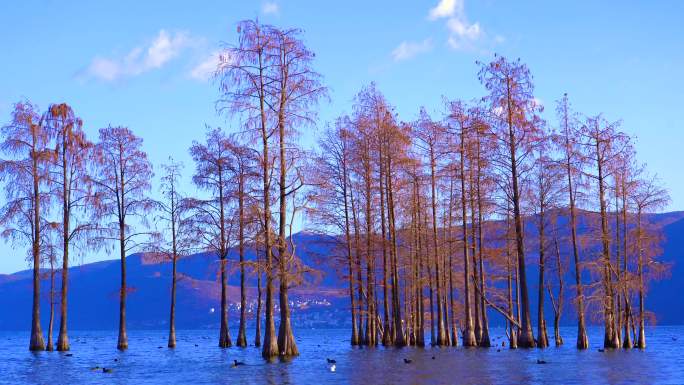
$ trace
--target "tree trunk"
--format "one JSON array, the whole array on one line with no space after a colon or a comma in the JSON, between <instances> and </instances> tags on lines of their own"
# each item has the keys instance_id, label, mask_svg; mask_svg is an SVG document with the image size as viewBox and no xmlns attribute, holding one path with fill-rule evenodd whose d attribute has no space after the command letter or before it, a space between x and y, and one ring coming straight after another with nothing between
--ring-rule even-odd
<instances>
[{"instance_id":1,"label":"tree trunk","mask_svg":"<svg viewBox=\"0 0 684 385\"><path fill-rule=\"evenodd\" d=\"M54 262L51 256L50 265L50 290L49 294L50 308L49 314L48 337L46 351L54 351L53 340L53 335L54 313L54 278L55 274L54 267Z\"/></svg>"},{"instance_id":2,"label":"tree trunk","mask_svg":"<svg viewBox=\"0 0 684 385\"><path fill-rule=\"evenodd\" d=\"M176 296L177 269L177 256L174 250L172 258L172 276L171 295L170 318L169 327L168 348L175 348L176 346L175 314Z\"/></svg>"},{"instance_id":3,"label":"tree trunk","mask_svg":"<svg viewBox=\"0 0 684 385\"><path fill-rule=\"evenodd\" d=\"M228 250L227 249L225 222L223 183L222 177L223 173L220 165L219 167L218 173L219 175L219 205L220 215L219 219L220 233L220 245L219 249L220 259L220 275L221 297L220 322L220 330L219 347L224 348L232 346L232 343L228 326L228 310L227 287L227 276L226 267Z\"/></svg>"},{"instance_id":4,"label":"tree trunk","mask_svg":"<svg viewBox=\"0 0 684 385\"><path fill-rule=\"evenodd\" d=\"M544 278L545 270L545 212L544 205L542 202L539 215L539 272L538 295L538 324L537 343L539 348L545 348L549 346L548 337L544 312L544 288L545 282Z\"/></svg>"},{"instance_id":5,"label":"tree trunk","mask_svg":"<svg viewBox=\"0 0 684 385\"><path fill-rule=\"evenodd\" d=\"M485 304L486 288L484 266L484 260L483 262L485 243L484 244L483 205L483 200L481 188L481 178L482 174L481 155L480 151L481 147L480 136L480 131L476 130L477 147L476 150L477 175L476 180L477 210L478 215L477 220L478 241L479 279L480 307L482 314L482 327L481 336L477 344L482 347L490 347L491 343L489 333L489 327L487 311Z\"/></svg>"},{"instance_id":6,"label":"tree trunk","mask_svg":"<svg viewBox=\"0 0 684 385\"><path fill-rule=\"evenodd\" d=\"M432 239L433 243L436 291L437 313L437 345L442 346L447 345L446 331L443 317L441 291L442 291L439 264L439 259L440 255L438 247L437 226L436 193L436 163L433 145L430 149L431 185L431 195L432 217Z\"/></svg>"},{"instance_id":7,"label":"tree trunk","mask_svg":"<svg viewBox=\"0 0 684 385\"><path fill-rule=\"evenodd\" d=\"M121 271L120 304L119 331L118 336L117 349L122 351L128 349L128 343L126 327L126 305L127 293L126 278L125 233L125 225L122 219L119 223L120 227L119 229L120 243L120 265Z\"/></svg>"},{"instance_id":8,"label":"tree trunk","mask_svg":"<svg viewBox=\"0 0 684 385\"><path fill-rule=\"evenodd\" d=\"M463 347L472 347L477 345L474 332L471 314L469 282L470 278L469 259L469 251L467 227L467 210L465 182L465 127L462 126L460 136L460 158L461 203L462 225L463 254L464 264L464 309L465 313L464 328L462 331Z\"/></svg>"},{"instance_id":9,"label":"tree trunk","mask_svg":"<svg viewBox=\"0 0 684 385\"><path fill-rule=\"evenodd\" d=\"M255 318L255 328L254 347L261 347L261 321L262 299L262 288L261 277L262 275L260 267L261 262L259 256L259 250L257 244L255 253L256 255L256 263L257 285L257 308Z\"/></svg>"},{"instance_id":10,"label":"tree trunk","mask_svg":"<svg viewBox=\"0 0 684 385\"><path fill-rule=\"evenodd\" d=\"M642 214L640 207L637 213L637 242L638 264L639 286L639 328L637 342L637 347L640 349L646 349L645 328L645 319L644 315L645 311L644 300L644 289L645 291L643 269L644 263L643 259L642 230L641 220Z\"/></svg>"},{"instance_id":11,"label":"tree trunk","mask_svg":"<svg viewBox=\"0 0 684 385\"><path fill-rule=\"evenodd\" d=\"M383 149L382 139L380 139L378 146L379 183L380 203L379 212L380 210L381 224L381 241L383 272L382 270L383 302L383 327L382 342L383 346L388 346L392 344L392 337L390 331L388 293L388 272L387 249L386 218L385 214L384 175Z\"/></svg>"},{"instance_id":12,"label":"tree trunk","mask_svg":"<svg viewBox=\"0 0 684 385\"><path fill-rule=\"evenodd\" d=\"M558 276L559 288L558 300L554 307L554 329L555 345L558 347L564 344L560 331L560 320L563 308L564 290L564 282L560 251L557 234L554 228L554 239L556 255L557 275ZM549 287L549 293L553 303L553 297Z\"/></svg>"},{"instance_id":13,"label":"tree trunk","mask_svg":"<svg viewBox=\"0 0 684 385\"><path fill-rule=\"evenodd\" d=\"M288 296L289 284L289 261L292 257L288 251L286 238L287 216L287 201L288 196L286 182L286 175L287 171L286 164L285 141L285 127L284 116L281 109L278 119L279 123L280 176L279 181L279 234L278 245L280 272L279 281L280 279L280 322L278 336L278 348L280 356L295 356L299 355L292 329L291 322L290 308ZM284 98L281 92L281 108L284 108ZM283 88L282 92L286 92Z\"/></svg>"},{"instance_id":14,"label":"tree trunk","mask_svg":"<svg viewBox=\"0 0 684 385\"><path fill-rule=\"evenodd\" d=\"M507 243L506 247L507 249L507 286L508 310L510 319L514 319L513 305L512 270L511 258L512 256L510 252L510 247ZM517 349L518 345L517 341L518 333L513 323L507 320L509 327L508 331L509 341L509 349Z\"/></svg>"},{"instance_id":15,"label":"tree trunk","mask_svg":"<svg viewBox=\"0 0 684 385\"><path fill-rule=\"evenodd\" d=\"M34 205L33 212L33 231L32 248L33 270L33 286L31 331L29 351L40 351L45 349L45 343L42 331L40 316L40 266L41 262L40 251L41 232L40 223L40 196L38 170L35 147L32 152L33 196L33 201ZM33 141L36 142L36 133L33 131Z\"/></svg>"},{"instance_id":16,"label":"tree trunk","mask_svg":"<svg viewBox=\"0 0 684 385\"><path fill-rule=\"evenodd\" d=\"M396 225L394 207L394 198L392 180L392 169L391 158L388 157L387 164L388 169L387 174L388 201L389 215L389 228L392 241L391 249L393 274L392 297L395 310L394 315L394 346L399 347L406 346L406 341L403 330L400 300L399 287L398 259Z\"/></svg>"},{"instance_id":17,"label":"tree trunk","mask_svg":"<svg viewBox=\"0 0 684 385\"><path fill-rule=\"evenodd\" d=\"M343 145L342 172L342 188L344 212L345 240L347 256L348 269L349 291L351 311L352 330L351 337L351 345L354 346L359 345L359 338L356 315L356 305L354 289L354 276L353 263L352 244L350 226L348 200L348 179L346 159L346 141Z\"/></svg>"},{"instance_id":18,"label":"tree trunk","mask_svg":"<svg viewBox=\"0 0 684 385\"><path fill-rule=\"evenodd\" d=\"M628 230L627 221L627 191L625 178L622 178L622 205L623 247L624 254L623 259L623 280L625 281L624 288L624 304L625 308L624 323L624 335L623 348L630 349L633 347L633 343L629 327L632 314L630 299L630 289L626 283L627 279L628 252L627 241Z\"/></svg>"},{"instance_id":19,"label":"tree trunk","mask_svg":"<svg viewBox=\"0 0 684 385\"><path fill-rule=\"evenodd\" d=\"M68 276L70 232L70 209L68 196L71 192L71 187L67 175L67 160L66 155L68 147L66 138L62 146L62 157L61 162L62 184L63 188L62 195L62 205L63 227L62 231L63 251L61 282L60 321L60 327L58 336L57 347L57 351L68 351L70 348L67 333L67 310Z\"/></svg>"},{"instance_id":20,"label":"tree trunk","mask_svg":"<svg viewBox=\"0 0 684 385\"><path fill-rule=\"evenodd\" d=\"M269 185L270 171L269 146L268 141L270 136L267 132L267 126L265 108L265 93L263 55L263 46L261 46L258 52L259 72L259 98L261 125L262 153L263 207L264 241L264 245L266 257L266 298L265 321L265 332L262 351L262 356L267 359L278 355L278 347L275 332L273 301L274 290L273 283L273 268L272 247L270 229L271 212L270 205L270 183Z\"/></svg>"},{"instance_id":21,"label":"tree trunk","mask_svg":"<svg viewBox=\"0 0 684 385\"><path fill-rule=\"evenodd\" d=\"M577 348L581 350L588 349L589 345L588 335L586 331L584 299L581 272L581 267L578 246L576 209L575 206L575 193L573 185L571 156L572 158L572 150L570 144L570 137L567 113L564 114L565 158L568 186L569 206L572 248L574 263L576 290L577 313L578 323L578 331L576 344Z\"/></svg>"},{"instance_id":22,"label":"tree trunk","mask_svg":"<svg viewBox=\"0 0 684 385\"><path fill-rule=\"evenodd\" d=\"M364 340L363 323L363 315L362 306L364 300L363 293L363 286L362 267L359 223L353 191L350 188L350 200L354 233L354 239L355 259L357 288L358 318L358 344L361 345L368 343Z\"/></svg>"},{"instance_id":23,"label":"tree trunk","mask_svg":"<svg viewBox=\"0 0 684 385\"><path fill-rule=\"evenodd\" d=\"M600 207L602 258L603 265L604 313L604 348L619 348L620 344L615 331L614 326L613 291L610 267L611 263L610 256L609 234L607 212L605 198L605 185L603 173L603 161L601 153L600 141L597 136L595 144L596 148L598 176L599 200Z\"/></svg>"},{"instance_id":24,"label":"tree trunk","mask_svg":"<svg viewBox=\"0 0 684 385\"><path fill-rule=\"evenodd\" d=\"M246 310L247 303L246 299L245 276L245 266L244 253L245 255L244 234L245 219L244 210L244 200L245 196L244 185L244 173L241 169L238 178L238 226L239 224L238 233L238 240L240 271L240 313L239 330L236 345L239 347L247 347L246 326Z\"/></svg>"},{"instance_id":25,"label":"tree trunk","mask_svg":"<svg viewBox=\"0 0 684 385\"><path fill-rule=\"evenodd\" d=\"M423 253L421 233L422 233L421 220L420 191L417 177L414 177L414 194L416 245L416 271L415 275L416 283L416 310L418 314L417 323L417 327L416 346L423 347L425 346L424 303L423 299L424 287L424 282L422 278L423 274ZM434 332L434 328L430 329Z\"/></svg>"}]
</instances>

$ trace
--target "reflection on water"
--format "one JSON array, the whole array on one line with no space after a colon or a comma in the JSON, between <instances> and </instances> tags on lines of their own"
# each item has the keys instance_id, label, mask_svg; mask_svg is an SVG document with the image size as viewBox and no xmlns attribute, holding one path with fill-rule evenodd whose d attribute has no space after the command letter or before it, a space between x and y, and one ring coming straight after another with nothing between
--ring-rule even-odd
<instances>
[{"instance_id":1,"label":"reflection on water","mask_svg":"<svg viewBox=\"0 0 684 385\"><path fill-rule=\"evenodd\" d=\"M218 331L177 331L178 347L174 351L166 348L167 331L129 331L129 350L123 353L116 350L116 331L73 331L71 335L72 356L56 352L31 353L27 351L28 332L0 332L0 383L23 384L244 384L471 384L599 384L603 383L684 384L684 327L661 326L647 330L648 350L598 352L602 339L602 329L590 328L591 350L577 351L574 347L575 328L563 329L567 344L561 348L552 347L545 350L511 350L500 347L503 329L492 329L493 340L499 347L487 349L441 348L415 349L353 348L349 346L349 332L345 330L299 330L297 339L302 356L287 362L266 363L260 356L260 350L254 347L221 349L216 346ZM337 360L335 372L330 370L326 357ZM234 359L245 362L245 366L231 367ZM112 373L103 373L94 367L112 368ZM544 365L536 364L538 358L549 362ZM403 363L405 358L412 360L410 364Z\"/></svg>"}]
</instances>

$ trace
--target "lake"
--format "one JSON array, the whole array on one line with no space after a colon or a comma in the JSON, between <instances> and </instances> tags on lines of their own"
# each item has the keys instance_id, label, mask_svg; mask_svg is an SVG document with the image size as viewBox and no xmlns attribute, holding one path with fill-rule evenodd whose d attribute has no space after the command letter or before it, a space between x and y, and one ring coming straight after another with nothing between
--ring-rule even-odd
<instances>
[{"instance_id":1,"label":"lake","mask_svg":"<svg viewBox=\"0 0 684 385\"><path fill-rule=\"evenodd\" d=\"M575 327L568 327L561 330L567 344L560 348L517 350L499 347L486 349L442 348L388 348L352 348L349 344L349 330L295 330L301 356L287 362L266 363L261 357L259 349L253 347L220 349L217 345L218 330L177 331L177 349L166 349L167 331L129 330L129 350L123 353L116 350L117 331L71 331L72 357L56 352L31 353L27 349L29 336L27 332L0 331L0 384L301 384L600 384L684 384L684 326L660 326L647 329L648 348L642 352L636 349L598 352L602 344L602 328L594 327L589 329L591 349L578 352L574 347ZM491 334L494 342L501 346L504 329L492 327ZM337 360L335 371L331 371L326 358ZM112 372L93 371L93 367L111 367ZM231 367L234 359L245 362L245 366ZM537 364L537 359L544 359L548 364ZM236 330L232 330L231 337L236 338ZM404 358L412 360L410 364L404 363Z\"/></svg>"}]
</instances>

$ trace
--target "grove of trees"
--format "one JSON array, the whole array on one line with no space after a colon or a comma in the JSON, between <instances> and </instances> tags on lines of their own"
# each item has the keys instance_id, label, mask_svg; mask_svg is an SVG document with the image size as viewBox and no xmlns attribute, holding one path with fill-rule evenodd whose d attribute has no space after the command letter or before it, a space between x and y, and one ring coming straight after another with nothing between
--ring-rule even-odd
<instances>
[{"instance_id":1,"label":"grove of trees","mask_svg":"<svg viewBox=\"0 0 684 385\"><path fill-rule=\"evenodd\" d=\"M563 311L571 304L577 320L577 349L588 349L587 325L591 320L603 322L605 348L646 348L644 328L651 315L647 310L646 291L649 280L661 275L666 266L658 262L660 235L646 215L667 206L668 193L637 159L633 139L620 129L621 122L575 113L566 93L556 102L556 120L546 121L534 92L533 77L525 64L496 55L490 63L477 63L484 96L473 101L445 98L440 113L431 114L418 105L415 119L401 120L392 105L373 82L361 89L354 99L352 110L327 125L313 153L298 143L317 123L317 105L327 98L327 90L299 29L284 29L249 19L238 24L238 41L226 45L213 78L218 87L217 112L240 124L230 131L208 127L204 139L189 145L196 195L183 192L183 165L171 159L161 167L160 201L152 198L154 172L140 137L126 126L101 127L97 143L87 139L82 121L68 104L53 104L43 111L27 100L15 103L10 122L2 127L0 174L6 196L0 212L1 235L7 240L26 247L34 275L30 350L53 350L53 304L58 303L60 324L56 350L68 351L68 269L73 257L104 249L118 252L121 267L118 349L127 350L126 315L126 256L135 251L172 263L168 348L176 347L175 329L177 260L194 252L209 252L216 257L220 298L218 346L231 347L229 301L241 302L236 346L247 346L247 274L258 277L255 346L261 346L263 358L298 356L289 298L290 289L299 285L311 267L303 264L292 237L295 219L303 215L312 228L334 240L334 255L325 256L343 272L348 290L352 345L443 346L490 347L489 322L492 313L505 318L509 348L549 347L545 307L552 306L555 345L565 342L559 331ZM50 321L46 342L40 319L41 279L50 274ZM240 268L240 299L228 299L229 264ZM61 274L58 300L53 300L56 273ZM538 277L529 276L529 264L535 264ZM529 300L536 294L537 310Z\"/></svg>"}]
</instances>

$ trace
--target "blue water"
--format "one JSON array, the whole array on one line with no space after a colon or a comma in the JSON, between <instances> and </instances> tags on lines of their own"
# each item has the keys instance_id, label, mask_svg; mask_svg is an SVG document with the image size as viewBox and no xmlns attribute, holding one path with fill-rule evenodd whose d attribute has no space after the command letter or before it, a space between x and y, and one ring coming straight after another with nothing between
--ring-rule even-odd
<instances>
[{"instance_id":1,"label":"blue water","mask_svg":"<svg viewBox=\"0 0 684 385\"><path fill-rule=\"evenodd\" d=\"M510 350L506 348L475 349L453 348L400 349L366 348L349 347L349 332L345 330L295 330L301 356L287 362L266 363L260 356L260 350L254 347L221 349L217 347L218 330L177 331L178 346L174 351L166 348L167 331L129 331L129 351L116 351L116 331L75 331L71 333L72 357L56 352L31 353L27 350L28 332L0 332L0 384L349 384L640 384L684 384L684 326L648 328L647 336L648 348L643 350L597 352L602 340L602 329L590 328L591 349L578 352L574 347L574 327L562 330L566 343L565 347L542 350ZM492 329L492 337L500 346L503 329ZM335 371L331 371L326 361L327 357L337 360ZM91 370L95 366L111 368L111 373ZM236 368L231 366L234 358L247 364ZM549 362L544 365L536 364L537 358ZM411 359L413 363L405 364L403 358Z\"/></svg>"}]
</instances>

